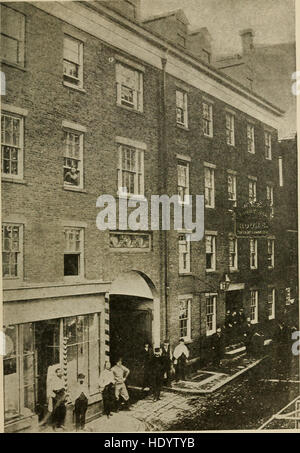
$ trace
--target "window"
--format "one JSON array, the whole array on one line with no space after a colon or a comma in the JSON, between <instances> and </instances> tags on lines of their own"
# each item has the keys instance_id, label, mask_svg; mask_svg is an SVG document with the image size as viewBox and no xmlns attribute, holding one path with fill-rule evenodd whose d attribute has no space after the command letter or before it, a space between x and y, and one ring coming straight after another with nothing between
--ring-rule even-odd
<instances>
[{"instance_id":1,"label":"window","mask_svg":"<svg viewBox=\"0 0 300 453\"><path fill-rule=\"evenodd\" d=\"M227 112L226 113L226 141L228 145L230 145L234 146L235 144L235 131L234 127L235 123L235 119L234 114Z\"/></svg>"},{"instance_id":2,"label":"window","mask_svg":"<svg viewBox=\"0 0 300 453\"><path fill-rule=\"evenodd\" d=\"M70 130L64 130L64 187L72 187L83 188L83 133L78 131Z\"/></svg>"},{"instance_id":3,"label":"window","mask_svg":"<svg viewBox=\"0 0 300 453\"><path fill-rule=\"evenodd\" d=\"M23 145L24 123L23 117L8 113L2 113L1 118L1 144L2 166L2 175L8 177L15 179L21 179L23 176Z\"/></svg>"},{"instance_id":4,"label":"window","mask_svg":"<svg viewBox=\"0 0 300 453\"><path fill-rule=\"evenodd\" d=\"M212 104L211 104L207 102L203 102L202 105L202 122L203 134L206 136L212 137L213 135L213 113Z\"/></svg>"},{"instance_id":5,"label":"window","mask_svg":"<svg viewBox=\"0 0 300 453\"><path fill-rule=\"evenodd\" d=\"M2 272L3 278L19 278L22 276L23 254L23 236L22 225L10 223L4 223L2 226Z\"/></svg>"},{"instance_id":6,"label":"window","mask_svg":"<svg viewBox=\"0 0 300 453\"><path fill-rule=\"evenodd\" d=\"M252 179L249 179L249 202L251 203L256 202L257 198L256 197L256 190L257 184L256 180Z\"/></svg>"},{"instance_id":7,"label":"window","mask_svg":"<svg viewBox=\"0 0 300 453\"><path fill-rule=\"evenodd\" d=\"M215 235L208 235L208 233L205 237L206 257L206 270L208 271L212 271L216 270L216 239Z\"/></svg>"},{"instance_id":8,"label":"window","mask_svg":"<svg viewBox=\"0 0 300 453\"><path fill-rule=\"evenodd\" d=\"M143 73L137 69L118 63L116 65L117 98L117 104L126 107L130 109L135 110L142 112L143 110Z\"/></svg>"},{"instance_id":9,"label":"window","mask_svg":"<svg viewBox=\"0 0 300 453\"><path fill-rule=\"evenodd\" d=\"M232 202L232 206L235 207L237 206L237 199L236 180L236 175L228 172L227 180L228 184L228 200Z\"/></svg>"},{"instance_id":10,"label":"window","mask_svg":"<svg viewBox=\"0 0 300 453\"><path fill-rule=\"evenodd\" d=\"M239 269L238 268L238 258L237 243L237 239L235 238L229 238L229 268L231 271Z\"/></svg>"},{"instance_id":11,"label":"window","mask_svg":"<svg viewBox=\"0 0 300 453\"><path fill-rule=\"evenodd\" d=\"M6 6L1 5L1 47L2 59L8 62L17 64L24 67L24 53L25 31L25 16L22 14Z\"/></svg>"},{"instance_id":12,"label":"window","mask_svg":"<svg viewBox=\"0 0 300 453\"><path fill-rule=\"evenodd\" d=\"M178 33L177 36L177 42L181 47L185 48L186 46L186 40L185 36L182 35Z\"/></svg>"},{"instance_id":13,"label":"window","mask_svg":"<svg viewBox=\"0 0 300 453\"><path fill-rule=\"evenodd\" d=\"M258 265L257 246L257 239L252 239L254 238L250 239L250 269L257 269Z\"/></svg>"},{"instance_id":14,"label":"window","mask_svg":"<svg viewBox=\"0 0 300 453\"><path fill-rule=\"evenodd\" d=\"M255 149L254 134L254 126L250 124L248 124L247 127L247 148L249 153L255 153Z\"/></svg>"},{"instance_id":15,"label":"window","mask_svg":"<svg viewBox=\"0 0 300 453\"><path fill-rule=\"evenodd\" d=\"M272 185L267 185L267 200L269 204L271 210L270 215L271 218L275 217L274 216L274 190Z\"/></svg>"},{"instance_id":16,"label":"window","mask_svg":"<svg viewBox=\"0 0 300 453\"><path fill-rule=\"evenodd\" d=\"M275 318L275 288L268 288L268 319L270 320Z\"/></svg>"},{"instance_id":17,"label":"window","mask_svg":"<svg viewBox=\"0 0 300 453\"><path fill-rule=\"evenodd\" d=\"M185 339L186 340L190 340L191 338L191 313L192 297L183 297L179 299L179 323L180 337Z\"/></svg>"},{"instance_id":18,"label":"window","mask_svg":"<svg viewBox=\"0 0 300 453\"><path fill-rule=\"evenodd\" d=\"M124 189L126 189L127 193L131 195L144 195L144 154L143 150L138 149L132 146L121 144L119 146L119 156L118 179L118 189L119 195L124 194Z\"/></svg>"},{"instance_id":19,"label":"window","mask_svg":"<svg viewBox=\"0 0 300 453\"><path fill-rule=\"evenodd\" d=\"M65 245L64 252L64 277L75 277L84 276L84 258L83 254L84 246L84 233L83 228L66 227L64 230Z\"/></svg>"},{"instance_id":20,"label":"window","mask_svg":"<svg viewBox=\"0 0 300 453\"><path fill-rule=\"evenodd\" d=\"M99 383L100 361L100 313L92 313L94 314L83 315L64 318L64 337L67 338L67 364L68 384L70 388L75 388L77 381L77 375L82 372L85 376L91 394L95 394L99 392L98 381Z\"/></svg>"},{"instance_id":21,"label":"window","mask_svg":"<svg viewBox=\"0 0 300 453\"><path fill-rule=\"evenodd\" d=\"M188 127L187 106L187 93L184 92L180 90L176 90L176 118L177 124L181 125L185 127Z\"/></svg>"},{"instance_id":22,"label":"window","mask_svg":"<svg viewBox=\"0 0 300 453\"><path fill-rule=\"evenodd\" d=\"M179 198L182 203L184 202L184 197L189 195L189 164L186 162L179 161L177 165L178 181L178 192Z\"/></svg>"},{"instance_id":23,"label":"window","mask_svg":"<svg viewBox=\"0 0 300 453\"><path fill-rule=\"evenodd\" d=\"M258 321L258 292L257 290L254 290L250 291L250 320L252 324L256 324Z\"/></svg>"},{"instance_id":24,"label":"window","mask_svg":"<svg viewBox=\"0 0 300 453\"><path fill-rule=\"evenodd\" d=\"M191 241L189 239L188 234L180 234L179 237L179 273L182 274L189 273L190 271L190 245Z\"/></svg>"},{"instance_id":25,"label":"window","mask_svg":"<svg viewBox=\"0 0 300 453\"><path fill-rule=\"evenodd\" d=\"M63 71L64 83L68 85L77 87L82 88L83 84L83 43L80 41L70 36L66 35L64 37L63 62Z\"/></svg>"},{"instance_id":26,"label":"window","mask_svg":"<svg viewBox=\"0 0 300 453\"><path fill-rule=\"evenodd\" d=\"M267 239L267 254L268 268L274 268L275 260L274 251L275 247L275 243L274 239Z\"/></svg>"},{"instance_id":27,"label":"window","mask_svg":"<svg viewBox=\"0 0 300 453\"><path fill-rule=\"evenodd\" d=\"M272 153L271 142L272 137L270 132L265 131L264 134L264 141L265 157L266 159L271 160L272 158Z\"/></svg>"},{"instance_id":28,"label":"window","mask_svg":"<svg viewBox=\"0 0 300 453\"><path fill-rule=\"evenodd\" d=\"M214 334L216 331L216 307L217 295L213 294L206 294L206 335L208 336Z\"/></svg>"},{"instance_id":29,"label":"window","mask_svg":"<svg viewBox=\"0 0 300 453\"><path fill-rule=\"evenodd\" d=\"M205 177L205 206L209 208L214 208L215 206L215 188L214 173L215 169L207 166L204 167Z\"/></svg>"}]
</instances>

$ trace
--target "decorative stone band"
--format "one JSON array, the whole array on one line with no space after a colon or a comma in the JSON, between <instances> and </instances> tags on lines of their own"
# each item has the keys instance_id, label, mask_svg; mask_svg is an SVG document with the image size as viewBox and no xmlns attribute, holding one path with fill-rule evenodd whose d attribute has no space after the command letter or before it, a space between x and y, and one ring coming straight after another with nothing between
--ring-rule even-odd
<instances>
[{"instance_id":1,"label":"decorative stone band","mask_svg":"<svg viewBox=\"0 0 300 453\"><path fill-rule=\"evenodd\" d=\"M105 355L109 360L110 354L110 334L109 325L110 321L109 316L109 295L107 292L105 295L105 307L104 314L105 334Z\"/></svg>"},{"instance_id":2,"label":"decorative stone band","mask_svg":"<svg viewBox=\"0 0 300 453\"><path fill-rule=\"evenodd\" d=\"M132 250L140 249L142 251L149 251L151 248L151 237L149 233L130 233L110 232L110 248L121 250L124 249L127 251L131 249Z\"/></svg>"}]
</instances>

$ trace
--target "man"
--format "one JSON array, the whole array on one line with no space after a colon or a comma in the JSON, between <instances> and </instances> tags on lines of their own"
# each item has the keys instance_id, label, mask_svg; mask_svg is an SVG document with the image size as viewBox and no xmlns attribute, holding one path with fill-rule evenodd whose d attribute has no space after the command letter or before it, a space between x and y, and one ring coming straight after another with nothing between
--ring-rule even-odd
<instances>
[{"instance_id":1,"label":"man","mask_svg":"<svg viewBox=\"0 0 300 453\"><path fill-rule=\"evenodd\" d=\"M49 394L52 401L52 425L54 432L58 429L64 429L64 424L66 413L66 404L65 406L66 399L65 384L63 379L63 375L60 367L59 366L55 369L55 373L49 383Z\"/></svg>"},{"instance_id":2,"label":"man","mask_svg":"<svg viewBox=\"0 0 300 453\"><path fill-rule=\"evenodd\" d=\"M189 358L189 351L187 347L184 342L184 341L183 337L179 340L179 344L175 347L173 354L174 363L175 367L175 379L177 383L180 380L185 380L185 371L187 359Z\"/></svg>"},{"instance_id":3,"label":"man","mask_svg":"<svg viewBox=\"0 0 300 453\"><path fill-rule=\"evenodd\" d=\"M211 339L212 353L213 365L217 367L219 367L222 359L224 355L225 347L224 340L224 336L221 328L219 327L218 327L215 334L212 335Z\"/></svg>"},{"instance_id":4,"label":"man","mask_svg":"<svg viewBox=\"0 0 300 453\"><path fill-rule=\"evenodd\" d=\"M243 333L244 327L246 323L246 318L243 307L241 307L238 312L237 315L237 321L238 337L239 341L242 341L243 337Z\"/></svg>"},{"instance_id":5,"label":"man","mask_svg":"<svg viewBox=\"0 0 300 453\"><path fill-rule=\"evenodd\" d=\"M158 346L154 350L154 355L151 362L152 380L152 382L153 400L156 401L160 400L160 394L162 386L163 381L164 367L163 359L161 355L161 350Z\"/></svg>"},{"instance_id":6,"label":"man","mask_svg":"<svg viewBox=\"0 0 300 453\"><path fill-rule=\"evenodd\" d=\"M227 346L230 345L233 337L232 333L233 329L233 323L231 311L229 309L226 311L225 320L225 326L226 344Z\"/></svg>"},{"instance_id":7,"label":"man","mask_svg":"<svg viewBox=\"0 0 300 453\"><path fill-rule=\"evenodd\" d=\"M253 351L253 347L252 343L254 332L254 328L249 317L246 320L246 325L244 326L243 333L244 343L246 347L246 350L247 354L251 355Z\"/></svg>"},{"instance_id":8,"label":"man","mask_svg":"<svg viewBox=\"0 0 300 453\"><path fill-rule=\"evenodd\" d=\"M166 338L162 346L162 355L161 353L162 358L164 378L164 381L166 385L170 384L171 378L171 369L172 357L170 345L168 340Z\"/></svg>"},{"instance_id":9,"label":"man","mask_svg":"<svg viewBox=\"0 0 300 453\"><path fill-rule=\"evenodd\" d=\"M148 391L150 389L151 373L151 362L153 354L152 355L152 350L149 343L146 342L144 345L144 349L143 350L141 359L143 370L143 379L142 390Z\"/></svg>"},{"instance_id":10,"label":"man","mask_svg":"<svg viewBox=\"0 0 300 453\"><path fill-rule=\"evenodd\" d=\"M73 398L74 402L75 423L76 431L80 430L78 429L84 430L85 426L85 422L86 412L88 407L88 403L89 393L88 387L85 381L85 375L81 373L78 376L78 382L74 392Z\"/></svg>"},{"instance_id":11,"label":"man","mask_svg":"<svg viewBox=\"0 0 300 453\"><path fill-rule=\"evenodd\" d=\"M118 405L118 409L124 405L125 410L130 410L129 405L129 395L126 386L125 382L130 372L128 368L125 367L122 363L122 359L121 357L117 359L115 366L111 370L113 373L115 381L115 396ZM124 400L125 404L120 400L120 396Z\"/></svg>"}]
</instances>

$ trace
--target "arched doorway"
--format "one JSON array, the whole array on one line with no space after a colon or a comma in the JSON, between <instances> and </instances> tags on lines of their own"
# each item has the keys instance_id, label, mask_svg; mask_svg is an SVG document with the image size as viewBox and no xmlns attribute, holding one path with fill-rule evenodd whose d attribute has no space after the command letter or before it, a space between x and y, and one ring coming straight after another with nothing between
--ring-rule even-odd
<instances>
[{"instance_id":1,"label":"arched doorway","mask_svg":"<svg viewBox=\"0 0 300 453\"><path fill-rule=\"evenodd\" d=\"M159 343L159 305L154 284L145 274L137 271L130 271L121 274L113 281L109 293L109 308L110 354L110 359L113 365L118 357L122 355L124 364L129 368L131 372L128 381L130 385L140 385L142 380L141 371L141 355L144 343L149 342L150 344Z\"/></svg>"}]
</instances>

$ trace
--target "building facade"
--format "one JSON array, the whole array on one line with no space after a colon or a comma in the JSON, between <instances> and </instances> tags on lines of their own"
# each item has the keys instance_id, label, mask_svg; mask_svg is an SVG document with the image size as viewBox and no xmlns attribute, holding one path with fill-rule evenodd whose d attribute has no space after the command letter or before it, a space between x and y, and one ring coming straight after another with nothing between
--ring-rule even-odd
<instances>
[{"instance_id":1,"label":"building facade","mask_svg":"<svg viewBox=\"0 0 300 453\"><path fill-rule=\"evenodd\" d=\"M190 347L192 360L206 360L209 336L224 322L226 309L237 310L242 306L257 328L270 333L277 312L284 303L283 289L288 286L277 264L280 260L279 199L279 151L276 124L284 112L216 70L205 60L203 50L195 53L194 45L187 48L138 21L137 2L115 2L113 10L102 2L1 3L2 70L6 79L6 91L2 99L1 139L2 161L2 239L4 323L8 346L4 362L5 419L7 431L23 430L47 416L47 382L54 366L61 365L70 402L77 374L82 371L87 377L90 393L89 417L99 415L101 396L98 385L99 374L106 360L122 355L131 370L131 383L139 383L141 378L138 363L139 353L145 340L157 345L167 337L173 347L182 336ZM135 206L149 203L151 195L179 195L179 208L184 209L184 195L201 195L205 198L203 239L189 242L190 229L154 230L144 222L136 231L119 218L119 206L129 203L128 213L133 215ZM273 208L268 236L240 238L236 236L234 208L257 201L267 202ZM116 206L115 220L104 231L99 229L99 220L105 206L99 196L110 195ZM180 12L181 34L186 25Z\"/></svg>"}]
</instances>

